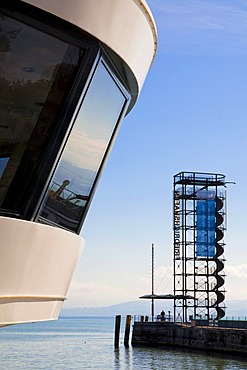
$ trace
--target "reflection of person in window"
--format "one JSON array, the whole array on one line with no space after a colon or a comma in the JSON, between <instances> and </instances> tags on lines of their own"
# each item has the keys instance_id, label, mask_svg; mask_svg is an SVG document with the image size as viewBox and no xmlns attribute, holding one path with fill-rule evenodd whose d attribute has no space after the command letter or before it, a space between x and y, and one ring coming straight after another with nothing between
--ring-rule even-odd
<instances>
[{"instance_id":1,"label":"reflection of person in window","mask_svg":"<svg viewBox=\"0 0 247 370\"><path fill-rule=\"evenodd\" d=\"M58 188L58 190L53 193L53 197L56 198L62 194L62 193L66 187L67 186L69 185L70 181L68 180L64 180L62 185Z\"/></svg>"}]
</instances>

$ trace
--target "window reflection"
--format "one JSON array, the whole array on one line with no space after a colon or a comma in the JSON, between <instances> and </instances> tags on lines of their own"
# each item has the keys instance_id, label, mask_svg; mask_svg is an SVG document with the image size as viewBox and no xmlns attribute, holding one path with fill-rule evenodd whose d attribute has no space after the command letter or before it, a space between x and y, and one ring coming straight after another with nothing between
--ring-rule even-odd
<instances>
[{"instance_id":1,"label":"window reflection","mask_svg":"<svg viewBox=\"0 0 247 370\"><path fill-rule=\"evenodd\" d=\"M9 158L3 157L5 158L0 158L0 178L1 178L7 165Z\"/></svg>"},{"instance_id":2,"label":"window reflection","mask_svg":"<svg viewBox=\"0 0 247 370\"><path fill-rule=\"evenodd\" d=\"M17 209L23 192L35 172L48 140L52 132L58 111L69 88L74 72L78 65L81 54L79 49L49 35L4 15L0 15L0 160L0 206L7 209Z\"/></svg>"},{"instance_id":3,"label":"window reflection","mask_svg":"<svg viewBox=\"0 0 247 370\"><path fill-rule=\"evenodd\" d=\"M73 129L66 145L61 159L50 186L49 191L45 199L40 215L50 221L75 231L77 230L100 166L112 135L126 101L126 98L115 82L102 62L100 62L98 66L92 81L80 108L74 123Z\"/></svg>"}]
</instances>

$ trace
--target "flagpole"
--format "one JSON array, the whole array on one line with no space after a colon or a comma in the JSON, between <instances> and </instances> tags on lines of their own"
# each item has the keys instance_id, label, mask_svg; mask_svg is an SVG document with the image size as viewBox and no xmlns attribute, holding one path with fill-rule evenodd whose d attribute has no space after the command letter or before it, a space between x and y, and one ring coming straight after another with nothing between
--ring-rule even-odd
<instances>
[{"instance_id":1,"label":"flagpole","mask_svg":"<svg viewBox=\"0 0 247 370\"><path fill-rule=\"evenodd\" d=\"M154 295L154 243L152 243L152 296ZM152 317L152 321L154 321L154 299L152 298L151 305Z\"/></svg>"}]
</instances>

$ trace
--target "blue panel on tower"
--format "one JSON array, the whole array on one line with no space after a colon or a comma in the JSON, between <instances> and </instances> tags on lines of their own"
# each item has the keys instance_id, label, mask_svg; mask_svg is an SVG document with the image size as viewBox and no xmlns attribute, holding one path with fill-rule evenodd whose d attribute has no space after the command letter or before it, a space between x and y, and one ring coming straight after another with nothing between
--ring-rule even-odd
<instances>
[{"instance_id":1,"label":"blue panel on tower","mask_svg":"<svg viewBox=\"0 0 247 370\"><path fill-rule=\"evenodd\" d=\"M213 257L215 254L215 241L216 219L216 204L215 199L205 199L201 200L197 200L197 205L196 214L197 218L196 229L196 257Z\"/></svg>"}]
</instances>

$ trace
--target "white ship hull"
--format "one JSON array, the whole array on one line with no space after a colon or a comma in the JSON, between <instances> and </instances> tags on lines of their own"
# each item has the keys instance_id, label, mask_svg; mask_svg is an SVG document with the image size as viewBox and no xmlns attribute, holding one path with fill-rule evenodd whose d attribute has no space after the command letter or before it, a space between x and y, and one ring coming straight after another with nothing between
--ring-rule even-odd
<instances>
[{"instance_id":1,"label":"white ship hull","mask_svg":"<svg viewBox=\"0 0 247 370\"><path fill-rule=\"evenodd\" d=\"M9 218L0 217L0 233L1 237L0 250L0 326L9 325L15 323L49 320L57 319L61 308L66 296L73 273L79 259L85 241L79 236L68 231L37 223L30 222Z\"/></svg>"}]
</instances>

